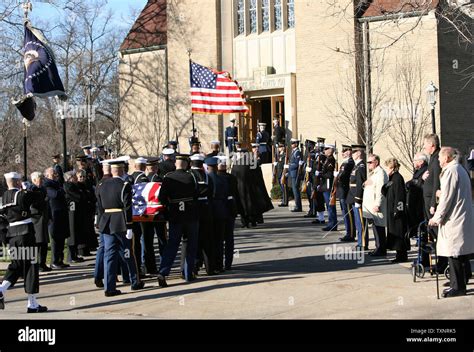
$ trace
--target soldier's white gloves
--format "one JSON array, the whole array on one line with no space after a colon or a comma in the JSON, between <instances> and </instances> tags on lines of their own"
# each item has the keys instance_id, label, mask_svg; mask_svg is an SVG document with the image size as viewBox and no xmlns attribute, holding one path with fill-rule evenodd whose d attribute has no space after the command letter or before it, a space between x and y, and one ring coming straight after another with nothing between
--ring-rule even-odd
<instances>
[{"instance_id":1,"label":"soldier's white gloves","mask_svg":"<svg viewBox=\"0 0 474 352\"><path fill-rule=\"evenodd\" d=\"M304 164L304 161L299 161L299 164L300 166Z\"/></svg>"},{"instance_id":2,"label":"soldier's white gloves","mask_svg":"<svg viewBox=\"0 0 474 352\"><path fill-rule=\"evenodd\" d=\"M284 165L284 169L289 169L289 165Z\"/></svg>"},{"instance_id":3,"label":"soldier's white gloves","mask_svg":"<svg viewBox=\"0 0 474 352\"><path fill-rule=\"evenodd\" d=\"M274 162L274 166L277 166L278 163L276 162Z\"/></svg>"},{"instance_id":4,"label":"soldier's white gloves","mask_svg":"<svg viewBox=\"0 0 474 352\"><path fill-rule=\"evenodd\" d=\"M308 167L306 167L306 172L311 172L312 170L312 168Z\"/></svg>"},{"instance_id":5,"label":"soldier's white gloves","mask_svg":"<svg viewBox=\"0 0 474 352\"><path fill-rule=\"evenodd\" d=\"M126 238L130 240L133 238L133 233L132 229L127 229L127 231Z\"/></svg>"},{"instance_id":6,"label":"soldier's white gloves","mask_svg":"<svg viewBox=\"0 0 474 352\"><path fill-rule=\"evenodd\" d=\"M334 177L338 177L339 173L338 171L334 171Z\"/></svg>"},{"instance_id":7,"label":"soldier's white gloves","mask_svg":"<svg viewBox=\"0 0 474 352\"><path fill-rule=\"evenodd\" d=\"M319 171L315 171L315 176L319 176L321 173Z\"/></svg>"},{"instance_id":8,"label":"soldier's white gloves","mask_svg":"<svg viewBox=\"0 0 474 352\"><path fill-rule=\"evenodd\" d=\"M356 208L360 208L361 206L361 204L357 203L355 203L354 206Z\"/></svg>"}]
</instances>

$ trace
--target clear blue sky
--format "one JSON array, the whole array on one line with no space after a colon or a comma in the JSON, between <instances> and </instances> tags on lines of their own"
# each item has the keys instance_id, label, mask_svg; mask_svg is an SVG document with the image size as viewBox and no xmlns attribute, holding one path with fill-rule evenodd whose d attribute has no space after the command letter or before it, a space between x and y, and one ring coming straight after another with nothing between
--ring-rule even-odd
<instances>
[{"instance_id":1,"label":"clear blue sky","mask_svg":"<svg viewBox=\"0 0 474 352\"><path fill-rule=\"evenodd\" d=\"M129 19L132 12L131 9L138 10L137 14L143 9L147 2L147 0L107 0L107 4L106 9L111 9L114 14L114 23L118 26L123 27L127 30L130 25L121 19ZM36 19L51 20L63 14L63 10L60 9L47 3L43 3L33 0L33 11L31 15L32 22Z\"/></svg>"}]
</instances>

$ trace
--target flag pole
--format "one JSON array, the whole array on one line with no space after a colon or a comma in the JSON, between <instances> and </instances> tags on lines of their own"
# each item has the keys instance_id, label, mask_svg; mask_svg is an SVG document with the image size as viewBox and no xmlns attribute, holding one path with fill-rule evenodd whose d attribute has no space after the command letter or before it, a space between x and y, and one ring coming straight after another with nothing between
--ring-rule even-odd
<instances>
[{"instance_id":1,"label":"flag pole","mask_svg":"<svg viewBox=\"0 0 474 352\"><path fill-rule=\"evenodd\" d=\"M27 132L28 122L26 118L23 118L23 178L26 183L27 179L27 172L28 168L27 155ZM32 11L32 5L30 1L30 0L25 1L22 6L24 11L24 17L23 22L26 27L26 22L28 21L28 17L29 11Z\"/></svg>"},{"instance_id":2,"label":"flag pole","mask_svg":"<svg viewBox=\"0 0 474 352\"><path fill-rule=\"evenodd\" d=\"M194 113L192 112L191 116L192 122L192 134L193 140L194 140L196 132L195 125L194 117ZM191 47L190 49L189 47L187 50L189 61L190 76L191 78L192 66L191 68L192 62L191 57L192 51ZM191 86L191 81L190 84Z\"/></svg>"}]
</instances>

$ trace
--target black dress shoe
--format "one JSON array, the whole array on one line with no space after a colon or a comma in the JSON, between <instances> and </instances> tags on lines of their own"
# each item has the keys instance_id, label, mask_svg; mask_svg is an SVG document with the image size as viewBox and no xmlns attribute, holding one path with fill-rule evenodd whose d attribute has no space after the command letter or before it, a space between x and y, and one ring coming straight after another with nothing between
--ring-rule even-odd
<instances>
[{"instance_id":1,"label":"black dress shoe","mask_svg":"<svg viewBox=\"0 0 474 352\"><path fill-rule=\"evenodd\" d=\"M403 263L408 262L408 258L407 257L403 257L399 258L401 257L397 258L397 257L390 262L392 263Z\"/></svg>"},{"instance_id":2,"label":"black dress shoe","mask_svg":"<svg viewBox=\"0 0 474 352\"><path fill-rule=\"evenodd\" d=\"M34 308L27 308L27 313L42 313L47 312L48 308L44 306L38 305L38 307Z\"/></svg>"},{"instance_id":3,"label":"black dress shoe","mask_svg":"<svg viewBox=\"0 0 474 352\"><path fill-rule=\"evenodd\" d=\"M290 211L293 213L300 213L303 211L300 209L294 209Z\"/></svg>"},{"instance_id":4,"label":"black dress shoe","mask_svg":"<svg viewBox=\"0 0 474 352\"><path fill-rule=\"evenodd\" d=\"M288 204L279 204L278 207L288 207Z\"/></svg>"},{"instance_id":5,"label":"black dress shoe","mask_svg":"<svg viewBox=\"0 0 474 352\"><path fill-rule=\"evenodd\" d=\"M52 270L52 268L45 265L46 266L41 266L39 270L41 272L51 272Z\"/></svg>"},{"instance_id":6,"label":"black dress shoe","mask_svg":"<svg viewBox=\"0 0 474 352\"><path fill-rule=\"evenodd\" d=\"M120 290L116 290L114 291L105 291L105 297L112 297L120 295L122 292Z\"/></svg>"},{"instance_id":7,"label":"black dress shoe","mask_svg":"<svg viewBox=\"0 0 474 352\"><path fill-rule=\"evenodd\" d=\"M252 227L257 227L257 222L253 222L249 225Z\"/></svg>"},{"instance_id":8,"label":"black dress shoe","mask_svg":"<svg viewBox=\"0 0 474 352\"><path fill-rule=\"evenodd\" d=\"M337 229L337 227L331 227L327 226L323 228L322 231L331 232L335 232L339 231Z\"/></svg>"},{"instance_id":9,"label":"black dress shoe","mask_svg":"<svg viewBox=\"0 0 474 352\"><path fill-rule=\"evenodd\" d=\"M316 219L317 220L313 220L312 223L313 224L315 224L322 225L326 223L323 219L323 221Z\"/></svg>"},{"instance_id":10,"label":"black dress shoe","mask_svg":"<svg viewBox=\"0 0 474 352\"><path fill-rule=\"evenodd\" d=\"M344 242L354 242L355 240L354 238L347 236L345 236L339 239L341 240L339 241Z\"/></svg>"},{"instance_id":11,"label":"black dress shoe","mask_svg":"<svg viewBox=\"0 0 474 352\"><path fill-rule=\"evenodd\" d=\"M71 259L71 261L69 262L74 263L82 263L86 260L82 257L76 257L78 258Z\"/></svg>"},{"instance_id":12,"label":"black dress shoe","mask_svg":"<svg viewBox=\"0 0 474 352\"><path fill-rule=\"evenodd\" d=\"M69 267L70 266L63 263L58 263L60 264L52 264L51 267L53 270L61 270L65 269Z\"/></svg>"},{"instance_id":13,"label":"black dress shoe","mask_svg":"<svg viewBox=\"0 0 474 352\"><path fill-rule=\"evenodd\" d=\"M5 308L4 296L3 293L0 293L0 310L4 310Z\"/></svg>"},{"instance_id":14,"label":"black dress shoe","mask_svg":"<svg viewBox=\"0 0 474 352\"><path fill-rule=\"evenodd\" d=\"M142 281L135 285L132 285L131 290L133 291L142 290L144 288L145 284L146 283Z\"/></svg>"},{"instance_id":15,"label":"black dress shoe","mask_svg":"<svg viewBox=\"0 0 474 352\"><path fill-rule=\"evenodd\" d=\"M383 257L387 255L386 251L378 250L374 250L376 251L371 252L369 255L373 257Z\"/></svg>"},{"instance_id":16,"label":"black dress shoe","mask_svg":"<svg viewBox=\"0 0 474 352\"><path fill-rule=\"evenodd\" d=\"M94 279L94 283L97 288L103 288L104 286L102 279Z\"/></svg>"},{"instance_id":17,"label":"black dress shoe","mask_svg":"<svg viewBox=\"0 0 474 352\"><path fill-rule=\"evenodd\" d=\"M445 283L444 282L443 287L447 287L450 288L450 282L449 281Z\"/></svg>"},{"instance_id":18,"label":"black dress shoe","mask_svg":"<svg viewBox=\"0 0 474 352\"><path fill-rule=\"evenodd\" d=\"M166 281L165 277L160 274L157 277L159 286L163 288L168 287L168 285Z\"/></svg>"},{"instance_id":19,"label":"black dress shoe","mask_svg":"<svg viewBox=\"0 0 474 352\"><path fill-rule=\"evenodd\" d=\"M451 289L444 291L442 295L443 298L448 298L452 297L465 296L466 294L466 290L458 290Z\"/></svg>"},{"instance_id":20,"label":"black dress shoe","mask_svg":"<svg viewBox=\"0 0 474 352\"><path fill-rule=\"evenodd\" d=\"M304 218L314 218L315 215L313 214L309 213L305 215L304 214Z\"/></svg>"}]
</instances>

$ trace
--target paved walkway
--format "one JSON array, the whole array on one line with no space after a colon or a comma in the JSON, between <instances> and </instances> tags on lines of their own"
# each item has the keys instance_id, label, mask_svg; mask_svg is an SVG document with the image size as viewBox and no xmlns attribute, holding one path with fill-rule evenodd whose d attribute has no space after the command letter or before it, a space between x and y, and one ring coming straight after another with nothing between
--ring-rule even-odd
<instances>
[{"instance_id":1,"label":"paved walkway","mask_svg":"<svg viewBox=\"0 0 474 352\"><path fill-rule=\"evenodd\" d=\"M198 281L188 284L182 281L175 270L168 282L169 288L159 289L155 278L146 279L147 289L132 293L128 287L118 286L125 294L112 298L105 298L102 291L95 288L92 277L93 267L93 258L66 271L42 274L41 281L40 303L48 306L51 311L45 315L26 315L26 298L21 284L8 291L6 310L0 312L0 318L23 319L27 318L74 319L154 319L158 318L181 319L229 318L284 319L311 319L315 318L344 319L427 319L474 318L474 285L469 285L470 292L466 297L436 300L435 279L428 275L418 283L413 283L409 264L390 264L393 254L387 259L374 260L365 256L365 264L358 264L356 257L350 260L327 260L324 255L328 249L349 250L354 244L339 244L340 233L331 233L326 238L320 228L313 225L300 214L292 214L286 209L276 209L265 216L265 224L255 229L236 229L236 254L234 270L215 277L200 276Z\"/></svg>"}]
</instances>

